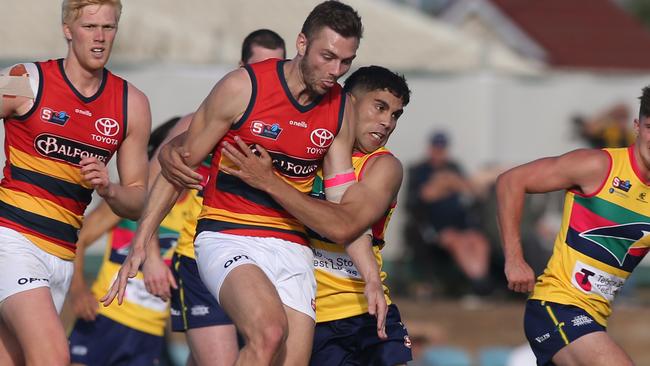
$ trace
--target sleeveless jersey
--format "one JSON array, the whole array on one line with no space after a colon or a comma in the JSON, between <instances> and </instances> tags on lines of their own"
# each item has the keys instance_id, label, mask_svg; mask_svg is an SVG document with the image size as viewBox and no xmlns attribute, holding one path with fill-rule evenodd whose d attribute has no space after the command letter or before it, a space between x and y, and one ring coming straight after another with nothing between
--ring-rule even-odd
<instances>
[{"instance_id":1,"label":"sleeveless jersey","mask_svg":"<svg viewBox=\"0 0 650 366\"><path fill-rule=\"evenodd\" d=\"M196 232L196 228L199 214L200 214L203 202L203 191L188 190L188 218L184 221L179 235L178 244L175 250L176 254L195 259L194 243L194 239ZM209 176L209 171L212 157L210 154L202 163L196 171L203 176L205 181L201 183L205 189Z\"/></svg>"},{"instance_id":2,"label":"sleeveless jersey","mask_svg":"<svg viewBox=\"0 0 650 366\"><path fill-rule=\"evenodd\" d=\"M606 326L607 319L611 312L611 303L632 271L644 257L650 245L650 236L646 235L650 230L650 187L645 184L638 171L632 147L616 149L605 149L611 158L609 175L597 192L588 196L571 191L566 192L562 225L555 242L553 254L544 272L538 279L531 298L576 306L585 310L601 325Z\"/></svg>"},{"instance_id":3,"label":"sleeveless jersey","mask_svg":"<svg viewBox=\"0 0 650 366\"><path fill-rule=\"evenodd\" d=\"M317 323L347 318L368 312L368 305L364 293L365 284L359 272L346 252L343 246L332 242L322 237L310 230L310 240L314 253L314 259L315 275L317 283L316 308L316 317ZM373 252L379 268L387 304L391 304L388 287L383 283L387 275L382 269L383 261L380 251L384 244L384 234L395 206L394 202L383 217L372 226ZM391 153L383 147L369 154L353 153L352 160L357 180L363 180L363 172L366 162L374 157ZM311 194L325 200L321 171Z\"/></svg>"},{"instance_id":4,"label":"sleeveless jersey","mask_svg":"<svg viewBox=\"0 0 650 366\"><path fill-rule=\"evenodd\" d=\"M134 278L129 279L123 303L119 305L115 302L106 308L100 303L98 313L126 326L153 335L162 336L167 319L169 315L168 303L149 293L145 287L143 274L140 270ZM97 278L92 287L92 291L97 299L105 295L109 289L127 255L138 224L130 220L122 219L110 233L104 257ZM184 194L176 203L160 225L158 232L161 255L165 262L171 266L171 258L179 236L182 225L188 220L193 203L188 194Z\"/></svg>"},{"instance_id":5,"label":"sleeveless jersey","mask_svg":"<svg viewBox=\"0 0 650 366\"><path fill-rule=\"evenodd\" d=\"M126 136L127 124L127 82L104 69L101 85L95 95L86 98L78 92L66 76L63 67L63 59L37 63L39 86L33 107L23 116L5 118L5 154L7 158L3 173L4 177L0 183L0 225L18 231L43 250L66 260L73 260L75 252L75 245L85 209L91 200L92 188L82 180L79 163L84 157L94 157L107 164Z\"/></svg>"},{"instance_id":6,"label":"sleeveless jersey","mask_svg":"<svg viewBox=\"0 0 650 366\"><path fill-rule=\"evenodd\" d=\"M277 174L288 183L305 194L310 193L316 172L340 127L343 115L344 95L340 86L336 84L324 95L305 106L300 105L293 97L286 83L283 68L285 61L272 59L246 66L252 82L252 95L247 109L241 119L233 125L222 140L234 144L233 136L238 135L247 145L260 144L270 153ZM197 231L214 231L237 235L277 238L306 245L308 241L304 226L265 193L249 186L237 178L219 170L222 165L231 166L231 162L222 156L219 148L215 146L210 175L210 182L205 191L203 210L200 215Z\"/></svg>"}]
</instances>

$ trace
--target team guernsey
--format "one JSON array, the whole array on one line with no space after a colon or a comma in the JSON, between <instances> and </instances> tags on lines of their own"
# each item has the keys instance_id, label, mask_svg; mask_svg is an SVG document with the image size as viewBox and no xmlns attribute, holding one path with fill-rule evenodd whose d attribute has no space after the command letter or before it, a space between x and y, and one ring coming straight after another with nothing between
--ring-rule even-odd
<instances>
[{"instance_id":1,"label":"team guernsey","mask_svg":"<svg viewBox=\"0 0 650 366\"><path fill-rule=\"evenodd\" d=\"M142 272L138 272L136 277L129 279L122 306L114 303L107 307L100 305L98 309L98 313L124 325L142 332L162 337L168 316L168 303L151 294L146 290ZM122 219L111 232L101 267L96 280L92 287L93 294L99 299L107 293L128 253L131 242L137 228L136 222L130 220ZM190 194L184 194L178 201L161 223L158 233L161 255L167 265L171 265L171 258L182 227L187 220L194 205Z\"/></svg>"},{"instance_id":2,"label":"team guernsey","mask_svg":"<svg viewBox=\"0 0 650 366\"><path fill-rule=\"evenodd\" d=\"M241 119L233 125L222 140L234 144L234 136L239 136L249 147L259 143L270 153L278 176L305 194L310 193L316 172L341 125L343 115L344 93L337 83L325 94L304 107L296 101L287 86L283 68L285 61L271 59L262 62L246 66L252 85L252 94L248 107ZM232 166L216 146L214 151L209 180L205 193L203 206L196 232L209 231L237 235L259 237L272 237L307 245L308 239L304 226L271 198L268 194L247 185L237 178L220 171L221 166Z\"/></svg>"},{"instance_id":3,"label":"team guernsey","mask_svg":"<svg viewBox=\"0 0 650 366\"><path fill-rule=\"evenodd\" d=\"M5 118L5 149L6 161L3 178L0 184L0 225L19 232L44 251L66 260L74 259L77 232L81 226L84 211L91 200L92 188L82 180L79 162L86 157L94 157L107 164L126 136L127 124L127 82L104 69L100 87L93 96L85 97L77 91L65 74L62 59L30 64L20 64L13 67L12 75L29 74L33 89L37 89L36 97L32 107L25 115Z\"/></svg>"},{"instance_id":4,"label":"team guernsey","mask_svg":"<svg viewBox=\"0 0 650 366\"><path fill-rule=\"evenodd\" d=\"M616 149L604 149L610 157L610 173L598 191L588 197L569 190L566 194L562 226L555 243L554 251L545 271L537 280L531 299L576 306L583 309L604 327L611 312L611 303L633 270L645 256L650 246L650 200L650 187L641 178L633 152L633 147Z\"/></svg>"},{"instance_id":5,"label":"team guernsey","mask_svg":"<svg viewBox=\"0 0 650 366\"><path fill-rule=\"evenodd\" d=\"M368 312L368 305L364 293L365 284L360 274L342 245L334 243L310 231L310 240L314 253L314 259L315 275L317 283L316 310L316 318L318 323L347 318ZM371 227L373 245L372 249L378 264L387 304L391 304L388 287L383 283L387 275L382 270L383 261L380 252L384 244L384 235L390 218L395 206L394 202L382 218ZM382 155L391 154L387 149L382 147L369 154L354 152L352 158L353 165L357 179L361 181L366 163L371 159ZM326 199L320 173L313 187L312 195Z\"/></svg>"}]
</instances>

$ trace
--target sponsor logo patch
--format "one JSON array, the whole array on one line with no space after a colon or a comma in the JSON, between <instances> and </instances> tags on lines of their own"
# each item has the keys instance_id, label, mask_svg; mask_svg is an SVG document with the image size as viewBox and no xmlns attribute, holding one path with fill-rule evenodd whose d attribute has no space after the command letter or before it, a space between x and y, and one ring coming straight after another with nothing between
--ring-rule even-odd
<instances>
[{"instance_id":1,"label":"sponsor logo patch","mask_svg":"<svg viewBox=\"0 0 650 366\"><path fill-rule=\"evenodd\" d=\"M191 315L196 316L204 316L209 314L209 309L207 306L201 305L196 305L191 308Z\"/></svg>"},{"instance_id":2,"label":"sponsor logo patch","mask_svg":"<svg viewBox=\"0 0 650 366\"><path fill-rule=\"evenodd\" d=\"M271 125L267 124L262 121L252 121L251 126L251 132L255 135L274 140L278 140L277 139L282 131L282 129L278 123L271 124Z\"/></svg>"},{"instance_id":3,"label":"sponsor logo patch","mask_svg":"<svg viewBox=\"0 0 650 366\"><path fill-rule=\"evenodd\" d=\"M535 338L536 342L541 343L549 339L550 337L550 333L546 333L540 336Z\"/></svg>"},{"instance_id":4,"label":"sponsor logo patch","mask_svg":"<svg viewBox=\"0 0 650 366\"><path fill-rule=\"evenodd\" d=\"M19 278L17 282L19 285L23 285L35 282L40 282L38 283L45 282L49 283L49 278L35 278L31 277L27 278L25 277L21 277L23 278Z\"/></svg>"},{"instance_id":5,"label":"sponsor logo patch","mask_svg":"<svg viewBox=\"0 0 650 366\"><path fill-rule=\"evenodd\" d=\"M84 356L87 354L88 350L89 349L85 346L81 345L73 345L70 350L71 354L79 356Z\"/></svg>"},{"instance_id":6,"label":"sponsor logo patch","mask_svg":"<svg viewBox=\"0 0 650 366\"><path fill-rule=\"evenodd\" d=\"M119 123L115 120L111 118L103 117L105 118L100 118L95 121L95 127L98 132L102 135L107 137L111 137L115 136L119 133L120 129Z\"/></svg>"},{"instance_id":7,"label":"sponsor logo patch","mask_svg":"<svg viewBox=\"0 0 650 366\"><path fill-rule=\"evenodd\" d=\"M304 121L298 121L290 120L289 123L289 125L298 127L303 128L307 128L308 126L308 124Z\"/></svg>"},{"instance_id":8,"label":"sponsor logo patch","mask_svg":"<svg viewBox=\"0 0 650 366\"><path fill-rule=\"evenodd\" d=\"M317 147L322 148L326 148L330 146L334 138L334 134L326 129L320 128L311 132L310 139L313 144Z\"/></svg>"},{"instance_id":9,"label":"sponsor logo patch","mask_svg":"<svg viewBox=\"0 0 650 366\"><path fill-rule=\"evenodd\" d=\"M62 126L69 120L70 116L67 112L63 111L55 111L49 108L45 107L41 109L41 120Z\"/></svg>"},{"instance_id":10,"label":"sponsor logo patch","mask_svg":"<svg viewBox=\"0 0 650 366\"><path fill-rule=\"evenodd\" d=\"M42 134L37 136L34 142L34 146L37 152L42 155L53 159L70 163L78 166L81 160L88 157L95 157L103 163L107 163L111 155L110 151L83 143L78 141L51 134Z\"/></svg>"},{"instance_id":11,"label":"sponsor logo patch","mask_svg":"<svg viewBox=\"0 0 650 366\"><path fill-rule=\"evenodd\" d=\"M590 324L594 322L594 320L584 315L579 315L574 317L571 321L573 326L577 327Z\"/></svg>"},{"instance_id":12,"label":"sponsor logo patch","mask_svg":"<svg viewBox=\"0 0 650 366\"><path fill-rule=\"evenodd\" d=\"M409 336L407 335L406 335L402 338L404 338L404 346L410 349L412 345L412 343Z\"/></svg>"},{"instance_id":13,"label":"sponsor logo patch","mask_svg":"<svg viewBox=\"0 0 650 366\"><path fill-rule=\"evenodd\" d=\"M295 178L304 178L312 176L315 173L319 166L319 160L311 159L303 159L290 156L280 153L268 151L268 152L272 159L274 167L282 174L285 176Z\"/></svg>"},{"instance_id":14,"label":"sponsor logo patch","mask_svg":"<svg viewBox=\"0 0 650 366\"><path fill-rule=\"evenodd\" d=\"M620 290L625 282L625 279L616 276L576 260L573 272L572 283L574 287L585 293L597 295L602 297L611 302Z\"/></svg>"},{"instance_id":15,"label":"sponsor logo patch","mask_svg":"<svg viewBox=\"0 0 650 366\"><path fill-rule=\"evenodd\" d=\"M614 177L612 181L612 186L625 192L629 192L630 189L632 185L631 184L629 180L624 180L618 177Z\"/></svg>"},{"instance_id":16,"label":"sponsor logo patch","mask_svg":"<svg viewBox=\"0 0 650 366\"><path fill-rule=\"evenodd\" d=\"M224 267L225 268L227 268L233 264L245 258L245 259L250 260L250 258L246 255L237 255L225 262Z\"/></svg>"}]
</instances>

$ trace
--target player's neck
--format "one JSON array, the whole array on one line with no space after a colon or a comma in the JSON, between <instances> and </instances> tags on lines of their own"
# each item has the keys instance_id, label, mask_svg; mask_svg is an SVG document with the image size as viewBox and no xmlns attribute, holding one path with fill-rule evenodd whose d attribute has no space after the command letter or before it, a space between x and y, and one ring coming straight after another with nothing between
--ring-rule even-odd
<instances>
[{"instance_id":1,"label":"player's neck","mask_svg":"<svg viewBox=\"0 0 650 366\"><path fill-rule=\"evenodd\" d=\"M632 153L634 157L634 162L635 168L638 173L639 177L643 180L646 185L650 185L650 161L646 161L641 154L640 147L638 144L634 144Z\"/></svg>"},{"instance_id":2,"label":"player's neck","mask_svg":"<svg viewBox=\"0 0 650 366\"><path fill-rule=\"evenodd\" d=\"M314 94L312 90L307 85L299 66L300 58L295 58L284 63L283 67L284 71L285 81L291 94L298 103L302 105L307 105L314 101L319 96Z\"/></svg>"},{"instance_id":3,"label":"player's neck","mask_svg":"<svg viewBox=\"0 0 650 366\"><path fill-rule=\"evenodd\" d=\"M103 76L103 69L97 70L88 70L83 67L75 57L71 57L68 55L63 61L63 67L65 75L79 93L85 96L91 96L95 94L101 85Z\"/></svg>"}]
</instances>

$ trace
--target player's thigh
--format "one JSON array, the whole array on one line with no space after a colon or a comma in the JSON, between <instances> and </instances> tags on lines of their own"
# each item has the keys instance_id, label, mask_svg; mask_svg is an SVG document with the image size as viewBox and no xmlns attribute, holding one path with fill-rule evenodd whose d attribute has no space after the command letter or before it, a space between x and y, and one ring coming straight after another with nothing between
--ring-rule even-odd
<instances>
[{"instance_id":1,"label":"player's thigh","mask_svg":"<svg viewBox=\"0 0 650 366\"><path fill-rule=\"evenodd\" d=\"M239 330L247 341L254 335L267 328L279 328L285 332L287 327L287 318L280 298L275 288L265 273L257 266L253 264L243 264L231 271L224 281L220 293L220 304L233 321Z\"/></svg>"},{"instance_id":2,"label":"player's thigh","mask_svg":"<svg viewBox=\"0 0 650 366\"><path fill-rule=\"evenodd\" d=\"M0 365L6 365L11 366L24 364L24 360L22 356L22 350L15 336L0 319Z\"/></svg>"},{"instance_id":3,"label":"player's thigh","mask_svg":"<svg viewBox=\"0 0 650 366\"><path fill-rule=\"evenodd\" d=\"M20 292L10 296L3 301L0 310L3 323L7 325L10 332L14 334L23 351L27 356L31 353L50 354L56 357L67 353L67 342L64 330L52 299L52 295L48 287L40 287Z\"/></svg>"},{"instance_id":4,"label":"player's thigh","mask_svg":"<svg viewBox=\"0 0 650 366\"><path fill-rule=\"evenodd\" d=\"M633 362L623 349L615 343L607 333L602 331L587 334L577 339L557 352L553 358L553 362L559 366L588 366L608 366L612 365L623 366L632 366Z\"/></svg>"},{"instance_id":5,"label":"player's thigh","mask_svg":"<svg viewBox=\"0 0 650 366\"><path fill-rule=\"evenodd\" d=\"M256 240L246 237L210 232L201 232L194 241L198 267L201 279L211 294L215 297L245 338L258 334L261 329L265 329L279 327L286 331L286 317L280 298L273 282L269 277L268 268L260 264L259 260L264 262L268 254L260 251Z\"/></svg>"}]
</instances>

